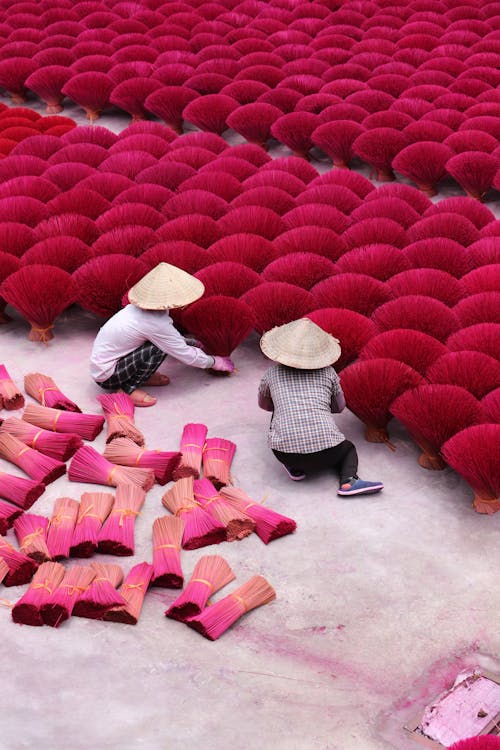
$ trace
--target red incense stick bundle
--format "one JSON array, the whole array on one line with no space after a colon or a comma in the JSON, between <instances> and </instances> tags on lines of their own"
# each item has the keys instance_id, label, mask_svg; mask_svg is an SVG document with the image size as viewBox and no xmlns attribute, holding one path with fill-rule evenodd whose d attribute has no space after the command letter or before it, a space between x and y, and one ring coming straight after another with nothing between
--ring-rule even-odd
<instances>
[{"instance_id":1,"label":"red incense stick bundle","mask_svg":"<svg viewBox=\"0 0 500 750\"><path fill-rule=\"evenodd\" d=\"M87 590L95 576L95 570L89 566L74 566L65 570L64 577L59 585L42 605L40 609L43 623L56 628L71 616L74 607L79 597Z\"/></svg>"},{"instance_id":2,"label":"red incense stick bundle","mask_svg":"<svg viewBox=\"0 0 500 750\"><path fill-rule=\"evenodd\" d=\"M78 516L72 535L70 550L70 556L86 558L90 557L96 552L98 543L98 535L102 525L108 516L114 503L114 498L112 494L96 492L94 493L83 493L80 500Z\"/></svg>"},{"instance_id":3,"label":"red incense stick bundle","mask_svg":"<svg viewBox=\"0 0 500 750\"><path fill-rule=\"evenodd\" d=\"M46 562L41 564L36 572L28 589L13 607L12 612L12 619L17 623L35 626L43 626L43 621L40 611L41 607L53 593L63 579L65 570L62 564L55 562Z\"/></svg>"},{"instance_id":4,"label":"red incense stick bundle","mask_svg":"<svg viewBox=\"0 0 500 750\"><path fill-rule=\"evenodd\" d=\"M131 438L119 437L112 440L106 447L103 454L105 458L114 463L120 465L150 469L153 470L156 481L159 485L164 485L173 480L173 473L180 461L182 456L181 452L171 452L141 448Z\"/></svg>"},{"instance_id":5,"label":"red incense stick bundle","mask_svg":"<svg viewBox=\"0 0 500 750\"><path fill-rule=\"evenodd\" d=\"M235 622L246 613L262 605L267 604L276 598L276 592L264 577L257 575L219 601L206 608L199 614L186 620L186 624L210 640L216 640Z\"/></svg>"},{"instance_id":6,"label":"red incense stick bundle","mask_svg":"<svg viewBox=\"0 0 500 750\"><path fill-rule=\"evenodd\" d=\"M0 500L0 535L5 535L8 529L11 528L16 518L17 518L22 514L22 510Z\"/></svg>"},{"instance_id":7,"label":"red incense stick bundle","mask_svg":"<svg viewBox=\"0 0 500 750\"><path fill-rule=\"evenodd\" d=\"M104 411L107 424L107 435L106 442L108 443L118 437L127 437L134 441L138 446L144 446L145 442L143 434L134 424L134 411L135 407L131 398L125 393L113 393L109 394L104 394L97 397Z\"/></svg>"},{"instance_id":8,"label":"red incense stick bundle","mask_svg":"<svg viewBox=\"0 0 500 750\"><path fill-rule=\"evenodd\" d=\"M119 591L127 603L123 606L115 607L105 613L103 619L107 621L117 622L134 625L138 622L145 595L153 573L153 566L148 563L144 562L135 566L131 569Z\"/></svg>"},{"instance_id":9,"label":"red incense stick bundle","mask_svg":"<svg viewBox=\"0 0 500 750\"><path fill-rule=\"evenodd\" d=\"M43 483L15 476L4 472L0 472L0 497L8 500L24 510L29 509L45 490L45 486Z\"/></svg>"},{"instance_id":10,"label":"red incense stick bundle","mask_svg":"<svg viewBox=\"0 0 500 750\"><path fill-rule=\"evenodd\" d=\"M134 536L135 520L141 509L145 499L145 492L139 486L122 484L117 486L114 504L110 514L98 534L98 552L107 553L119 556L128 556L134 554Z\"/></svg>"},{"instance_id":11,"label":"red incense stick bundle","mask_svg":"<svg viewBox=\"0 0 500 750\"><path fill-rule=\"evenodd\" d=\"M227 537L227 541L231 542L237 539L241 539L251 534L255 528L255 521L248 515L224 499L217 491L215 487L209 479L203 478L199 480L194 480L194 499L214 518L225 526Z\"/></svg>"},{"instance_id":12,"label":"red incense stick bundle","mask_svg":"<svg viewBox=\"0 0 500 750\"><path fill-rule=\"evenodd\" d=\"M235 575L224 558L218 555L204 555L196 564L191 577L185 589L173 603L165 613L167 617L181 621L199 614L204 608L210 596L218 591L230 582L235 579Z\"/></svg>"},{"instance_id":13,"label":"red incense stick bundle","mask_svg":"<svg viewBox=\"0 0 500 750\"><path fill-rule=\"evenodd\" d=\"M236 507L249 515L255 522L255 531L265 544L275 539L294 532L296 528L296 522L292 519L285 516L252 500L244 491L238 488L230 487L225 487L220 490L221 496L226 499Z\"/></svg>"},{"instance_id":14,"label":"red incense stick bundle","mask_svg":"<svg viewBox=\"0 0 500 750\"><path fill-rule=\"evenodd\" d=\"M204 424L189 423L184 426L179 449L182 454L182 457L179 464L176 468L173 475L174 480L191 476L198 478L200 474L202 459L203 448L208 430Z\"/></svg>"},{"instance_id":15,"label":"red incense stick bundle","mask_svg":"<svg viewBox=\"0 0 500 750\"><path fill-rule=\"evenodd\" d=\"M202 456L203 470L204 476L208 478L217 489L224 485L229 484L231 480L230 473L230 468L236 449L236 444L228 440L221 438L208 438L205 443Z\"/></svg>"},{"instance_id":16,"label":"red incense stick bundle","mask_svg":"<svg viewBox=\"0 0 500 750\"><path fill-rule=\"evenodd\" d=\"M153 523L153 573L151 585L159 586L167 588L182 588L184 580L180 559L180 551L185 522L180 518L173 516L164 516L156 519Z\"/></svg>"},{"instance_id":17,"label":"red incense stick bundle","mask_svg":"<svg viewBox=\"0 0 500 750\"><path fill-rule=\"evenodd\" d=\"M7 564L9 571L3 581L4 586L16 586L28 583L31 579L38 566L36 562L22 552L18 551L2 538L0 538L0 557Z\"/></svg>"},{"instance_id":18,"label":"red incense stick bundle","mask_svg":"<svg viewBox=\"0 0 500 750\"><path fill-rule=\"evenodd\" d=\"M68 433L57 433L41 429L21 419L14 417L10 417L4 421L0 428L0 433L8 432L9 433L25 444L43 454L60 461L65 462L75 453L77 449L83 445L83 441L79 435Z\"/></svg>"},{"instance_id":19,"label":"red incense stick bundle","mask_svg":"<svg viewBox=\"0 0 500 750\"><path fill-rule=\"evenodd\" d=\"M186 549L194 549L213 544L217 544L226 540L226 529L220 522L215 519L195 501L193 491L193 476L188 476L177 481L162 497L162 504L174 515L182 518L185 524L182 547Z\"/></svg>"},{"instance_id":20,"label":"red incense stick bundle","mask_svg":"<svg viewBox=\"0 0 500 750\"><path fill-rule=\"evenodd\" d=\"M66 467L64 463L38 452L25 444L9 433L0 433L0 455L4 458L22 469L29 475L31 479L41 482L46 485L52 482L66 472Z\"/></svg>"},{"instance_id":21,"label":"red incense stick bundle","mask_svg":"<svg viewBox=\"0 0 500 750\"><path fill-rule=\"evenodd\" d=\"M93 483L114 486L126 485L131 484L141 488L146 492L154 485L155 478L152 470L138 468L122 467L110 462L90 446L82 446L75 454L71 461L68 471L68 478L72 481L88 482Z\"/></svg>"},{"instance_id":22,"label":"red incense stick bundle","mask_svg":"<svg viewBox=\"0 0 500 750\"><path fill-rule=\"evenodd\" d=\"M3 402L3 407L7 410L14 410L22 408L25 402L24 397L11 378L4 365L0 365L0 402Z\"/></svg>"},{"instance_id":23,"label":"red incense stick bundle","mask_svg":"<svg viewBox=\"0 0 500 750\"><path fill-rule=\"evenodd\" d=\"M22 416L24 420L44 429L56 432L76 434L86 440L94 440L103 428L105 420L103 416L93 414L79 413L72 412L55 409L34 404L28 404L25 409Z\"/></svg>"},{"instance_id":24,"label":"red incense stick bundle","mask_svg":"<svg viewBox=\"0 0 500 750\"><path fill-rule=\"evenodd\" d=\"M81 409L70 399L62 393L51 377L38 373L32 373L24 376L24 387L25 391L43 406L74 412L80 413Z\"/></svg>"},{"instance_id":25,"label":"red incense stick bundle","mask_svg":"<svg viewBox=\"0 0 500 750\"><path fill-rule=\"evenodd\" d=\"M123 582L123 569L118 565L92 562L91 567L95 573L95 577L92 581L88 589L81 594L76 603L72 612L73 616L78 616L93 619L101 619L107 611L113 607L123 606L126 604L125 600L116 589Z\"/></svg>"},{"instance_id":26,"label":"red incense stick bundle","mask_svg":"<svg viewBox=\"0 0 500 750\"><path fill-rule=\"evenodd\" d=\"M51 560L51 556L47 547L46 538L49 519L40 515L24 513L14 521L14 529L18 542L20 551L38 563L42 563Z\"/></svg>"},{"instance_id":27,"label":"red incense stick bundle","mask_svg":"<svg viewBox=\"0 0 500 750\"><path fill-rule=\"evenodd\" d=\"M52 560L58 560L69 557L71 543L75 526L79 511L79 503L73 499L66 496L56 499L47 535L47 544Z\"/></svg>"}]
</instances>

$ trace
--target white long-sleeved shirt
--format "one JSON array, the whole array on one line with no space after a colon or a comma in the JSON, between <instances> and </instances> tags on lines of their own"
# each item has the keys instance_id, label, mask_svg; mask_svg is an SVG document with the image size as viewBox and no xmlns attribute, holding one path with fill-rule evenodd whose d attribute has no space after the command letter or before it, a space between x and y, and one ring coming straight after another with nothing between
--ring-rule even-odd
<instances>
[{"instance_id":1,"label":"white long-sleeved shirt","mask_svg":"<svg viewBox=\"0 0 500 750\"><path fill-rule=\"evenodd\" d=\"M103 382L113 374L117 361L125 355L131 352L148 340L166 353L185 364L203 369L210 369L214 363L214 357L208 355L198 348L188 345L183 337L175 327L168 310L154 311L141 309L130 303L105 323L99 331L94 342L90 362L91 377L97 382Z\"/></svg>"}]
</instances>

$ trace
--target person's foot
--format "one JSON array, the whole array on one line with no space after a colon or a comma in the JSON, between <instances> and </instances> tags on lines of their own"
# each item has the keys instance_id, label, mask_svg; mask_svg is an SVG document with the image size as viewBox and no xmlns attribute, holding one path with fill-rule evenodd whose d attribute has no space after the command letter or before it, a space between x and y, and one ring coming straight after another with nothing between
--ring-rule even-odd
<instances>
[{"instance_id":1,"label":"person's foot","mask_svg":"<svg viewBox=\"0 0 500 750\"><path fill-rule=\"evenodd\" d=\"M168 376L164 374L158 373L154 373L148 380L144 382L144 385L151 386L165 386L169 384L170 380Z\"/></svg>"},{"instance_id":2,"label":"person's foot","mask_svg":"<svg viewBox=\"0 0 500 750\"><path fill-rule=\"evenodd\" d=\"M282 465L289 478L295 481L300 481L306 478L306 474L300 470L293 468L288 467L282 463Z\"/></svg>"},{"instance_id":3,"label":"person's foot","mask_svg":"<svg viewBox=\"0 0 500 750\"><path fill-rule=\"evenodd\" d=\"M157 399L154 398L144 391L140 389L136 389L136 390L129 394L128 394L132 400L135 406L140 407L147 407L152 406L157 403Z\"/></svg>"},{"instance_id":4,"label":"person's foot","mask_svg":"<svg viewBox=\"0 0 500 750\"><path fill-rule=\"evenodd\" d=\"M336 493L341 496L347 496L365 494L373 494L381 491L384 487L383 482L374 482L366 481L358 478L354 478L350 481L342 484Z\"/></svg>"}]
</instances>

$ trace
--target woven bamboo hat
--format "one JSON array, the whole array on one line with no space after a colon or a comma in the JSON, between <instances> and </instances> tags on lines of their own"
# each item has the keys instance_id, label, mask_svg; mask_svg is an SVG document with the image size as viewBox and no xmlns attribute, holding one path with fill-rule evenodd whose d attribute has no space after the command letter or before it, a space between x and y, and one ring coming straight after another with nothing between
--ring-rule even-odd
<instances>
[{"instance_id":1,"label":"woven bamboo hat","mask_svg":"<svg viewBox=\"0 0 500 750\"><path fill-rule=\"evenodd\" d=\"M191 303L198 299L203 295L205 288L201 281L181 269L162 261L148 273L128 291L129 302L140 308L150 310L161 310L182 307Z\"/></svg>"},{"instance_id":2,"label":"woven bamboo hat","mask_svg":"<svg viewBox=\"0 0 500 750\"><path fill-rule=\"evenodd\" d=\"M332 364L338 360L341 354L341 348L338 340L317 325L308 318L302 318L274 328L266 332L260 340L260 346L263 353L272 360L284 365L300 369L319 369Z\"/></svg>"}]
</instances>

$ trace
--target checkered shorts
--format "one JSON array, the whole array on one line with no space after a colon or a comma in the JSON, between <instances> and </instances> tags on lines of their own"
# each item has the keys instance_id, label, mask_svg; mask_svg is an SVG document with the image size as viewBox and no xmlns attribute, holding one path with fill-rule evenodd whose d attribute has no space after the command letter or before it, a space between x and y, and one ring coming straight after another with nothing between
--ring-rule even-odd
<instances>
[{"instance_id":1,"label":"checkered shorts","mask_svg":"<svg viewBox=\"0 0 500 750\"><path fill-rule=\"evenodd\" d=\"M158 368L167 355L160 349L148 340L134 350L120 358L117 363L113 374L106 380L97 384L105 389L114 391L120 389L129 394L135 390L142 384L149 379Z\"/></svg>"}]
</instances>

